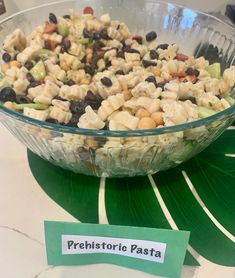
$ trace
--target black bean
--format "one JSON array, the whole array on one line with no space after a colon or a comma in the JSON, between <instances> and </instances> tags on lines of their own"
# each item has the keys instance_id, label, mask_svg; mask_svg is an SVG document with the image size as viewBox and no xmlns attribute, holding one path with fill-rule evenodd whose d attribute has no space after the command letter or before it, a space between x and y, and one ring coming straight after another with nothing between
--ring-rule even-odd
<instances>
[{"instance_id":1,"label":"black bean","mask_svg":"<svg viewBox=\"0 0 235 278\"><path fill-rule=\"evenodd\" d=\"M131 48L131 46L129 45L124 44L122 49L124 52L128 52Z\"/></svg>"},{"instance_id":2,"label":"black bean","mask_svg":"<svg viewBox=\"0 0 235 278\"><path fill-rule=\"evenodd\" d=\"M52 23L57 24L57 19L54 13L49 13L49 22Z\"/></svg>"},{"instance_id":3,"label":"black bean","mask_svg":"<svg viewBox=\"0 0 235 278\"><path fill-rule=\"evenodd\" d=\"M100 40L101 38L100 34L98 32L94 32L96 33L93 33L93 39L96 40Z\"/></svg>"},{"instance_id":4,"label":"black bean","mask_svg":"<svg viewBox=\"0 0 235 278\"><path fill-rule=\"evenodd\" d=\"M105 67L108 68L112 65L111 61L107 59L105 59Z\"/></svg>"},{"instance_id":5,"label":"black bean","mask_svg":"<svg viewBox=\"0 0 235 278\"><path fill-rule=\"evenodd\" d=\"M32 87L36 87L42 84L41 83L40 81L35 81L37 80L33 81L30 83L31 88Z\"/></svg>"},{"instance_id":6,"label":"black bean","mask_svg":"<svg viewBox=\"0 0 235 278\"><path fill-rule=\"evenodd\" d=\"M47 41L44 41L44 47L45 49L49 49L50 50L51 49L51 45L49 40L45 40Z\"/></svg>"},{"instance_id":7,"label":"black bean","mask_svg":"<svg viewBox=\"0 0 235 278\"><path fill-rule=\"evenodd\" d=\"M94 95L90 90L87 92L87 96L86 94L84 101L85 99L86 104L91 106L94 110L99 110L97 109L101 106L101 102L104 100L98 95Z\"/></svg>"},{"instance_id":8,"label":"black bean","mask_svg":"<svg viewBox=\"0 0 235 278\"><path fill-rule=\"evenodd\" d=\"M83 36L86 38L92 38L93 40L93 33L86 28L84 28L83 31Z\"/></svg>"},{"instance_id":9,"label":"black bean","mask_svg":"<svg viewBox=\"0 0 235 278\"><path fill-rule=\"evenodd\" d=\"M83 101L75 101L71 100L70 103L70 109L72 113L72 114L76 114L80 116L85 113L85 107L88 105Z\"/></svg>"},{"instance_id":10,"label":"black bean","mask_svg":"<svg viewBox=\"0 0 235 278\"><path fill-rule=\"evenodd\" d=\"M124 70L117 70L115 74L118 75L124 75L126 74L122 71Z\"/></svg>"},{"instance_id":11,"label":"black bean","mask_svg":"<svg viewBox=\"0 0 235 278\"><path fill-rule=\"evenodd\" d=\"M128 49L124 50L125 52L130 53L135 53L139 54L141 53L137 50L132 48L126 48Z\"/></svg>"},{"instance_id":12,"label":"black bean","mask_svg":"<svg viewBox=\"0 0 235 278\"><path fill-rule=\"evenodd\" d=\"M97 63L100 58L96 52L93 52L91 64L91 67L95 69L97 67Z\"/></svg>"},{"instance_id":13,"label":"black bean","mask_svg":"<svg viewBox=\"0 0 235 278\"><path fill-rule=\"evenodd\" d=\"M31 99L30 100L27 96L23 95L17 95L16 98L16 103L21 104L31 103L32 102Z\"/></svg>"},{"instance_id":14,"label":"black bean","mask_svg":"<svg viewBox=\"0 0 235 278\"><path fill-rule=\"evenodd\" d=\"M96 94L95 96L91 90L88 90L86 95L85 98L86 101L91 101L89 100L94 101L97 99Z\"/></svg>"},{"instance_id":15,"label":"black bean","mask_svg":"<svg viewBox=\"0 0 235 278\"><path fill-rule=\"evenodd\" d=\"M150 58L153 59L158 59L159 57L158 53L153 49L151 49L150 52Z\"/></svg>"},{"instance_id":16,"label":"black bean","mask_svg":"<svg viewBox=\"0 0 235 278\"><path fill-rule=\"evenodd\" d=\"M155 40L157 37L157 33L154 31L152 31L146 34L146 41L150 42L151 41Z\"/></svg>"},{"instance_id":17,"label":"black bean","mask_svg":"<svg viewBox=\"0 0 235 278\"><path fill-rule=\"evenodd\" d=\"M38 56L34 58L35 62L39 62L41 59L42 58Z\"/></svg>"},{"instance_id":18,"label":"black bean","mask_svg":"<svg viewBox=\"0 0 235 278\"><path fill-rule=\"evenodd\" d=\"M147 81L147 82L156 84L156 80L155 76L150 76L146 78L145 81Z\"/></svg>"},{"instance_id":19,"label":"black bean","mask_svg":"<svg viewBox=\"0 0 235 278\"><path fill-rule=\"evenodd\" d=\"M120 58L125 59L124 52L125 51L119 51L116 56L116 57Z\"/></svg>"},{"instance_id":20,"label":"black bean","mask_svg":"<svg viewBox=\"0 0 235 278\"><path fill-rule=\"evenodd\" d=\"M102 130L109 130L109 122L107 121L105 121L105 125Z\"/></svg>"},{"instance_id":21,"label":"black bean","mask_svg":"<svg viewBox=\"0 0 235 278\"><path fill-rule=\"evenodd\" d=\"M35 81L35 80L31 73L29 71L26 75L27 80L31 83Z\"/></svg>"},{"instance_id":22,"label":"black bean","mask_svg":"<svg viewBox=\"0 0 235 278\"><path fill-rule=\"evenodd\" d=\"M196 75L194 76L198 77L200 73L197 69L194 69L190 67L184 72L188 75Z\"/></svg>"},{"instance_id":23,"label":"black bean","mask_svg":"<svg viewBox=\"0 0 235 278\"><path fill-rule=\"evenodd\" d=\"M95 69L91 66L87 64L84 66L84 70L88 75L89 73L92 77L95 73Z\"/></svg>"},{"instance_id":24,"label":"black bean","mask_svg":"<svg viewBox=\"0 0 235 278\"><path fill-rule=\"evenodd\" d=\"M48 119L45 121L53 124L58 124L58 121L54 119Z\"/></svg>"},{"instance_id":25,"label":"black bean","mask_svg":"<svg viewBox=\"0 0 235 278\"><path fill-rule=\"evenodd\" d=\"M16 94L14 90L10 87L7 87L3 88L0 92L0 102L4 102L8 101L15 102L16 98Z\"/></svg>"},{"instance_id":26,"label":"black bean","mask_svg":"<svg viewBox=\"0 0 235 278\"><path fill-rule=\"evenodd\" d=\"M66 39L63 39L61 43L61 50L63 47L63 52L67 52L71 46L71 44L70 40Z\"/></svg>"},{"instance_id":27,"label":"black bean","mask_svg":"<svg viewBox=\"0 0 235 278\"><path fill-rule=\"evenodd\" d=\"M85 64L86 62L86 56L85 56L81 59L81 63Z\"/></svg>"},{"instance_id":28,"label":"black bean","mask_svg":"<svg viewBox=\"0 0 235 278\"><path fill-rule=\"evenodd\" d=\"M66 84L69 86L75 85L76 84L74 80L70 79L71 80L68 80Z\"/></svg>"},{"instance_id":29,"label":"black bean","mask_svg":"<svg viewBox=\"0 0 235 278\"><path fill-rule=\"evenodd\" d=\"M31 70L32 69L34 65L33 62L32 62L28 60L27 62L26 60L26 63L24 65L25 68L29 70Z\"/></svg>"},{"instance_id":30,"label":"black bean","mask_svg":"<svg viewBox=\"0 0 235 278\"><path fill-rule=\"evenodd\" d=\"M112 86L112 82L108 77L105 77L101 78L101 80L102 84L106 86L107 87L111 87Z\"/></svg>"},{"instance_id":31,"label":"black bean","mask_svg":"<svg viewBox=\"0 0 235 278\"><path fill-rule=\"evenodd\" d=\"M108 32L106 28L102 29L100 32L100 37L103 39L108 40L112 39L108 36Z\"/></svg>"},{"instance_id":32,"label":"black bean","mask_svg":"<svg viewBox=\"0 0 235 278\"><path fill-rule=\"evenodd\" d=\"M193 104L197 104L196 98L192 96L188 97L188 101L189 99Z\"/></svg>"},{"instance_id":33,"label":"black bean","mask_svg":"<svg viewBox=\"0 0 235 278\"><path fill-rule=\"evenodd\" d=\"M166 50L168 48L169 44L160 44L155 48L157 49L161 49Z\"/></svg>"},{"instance_id":34,"label":"black bean","mask_svg":"<svg viewBox=\"0 0 235 278\"><path fill-rule=\"evenodd\" d=\"M101 41L96 41L93 45L92 47L94 51L99 50L105 46L105 44Z\"/></svg>"},{"instance_id":35,"label":"black bean","mask_svg":"<svg viewBox=\"0 0 235 278\"><path fill-rule=\"evenodd\" d=\"M62 101L66 101L67 100L63 98L58 95L53 98L53 99Z\"/></svg>"},{"instance_id":36,"label":"black bean","mask_svg":"<svg viewBox=\"0 0 235 278\"><path fill-rule=\"evenodd\" d=\"M7 63L11 61L11 55L9 53L5 52L2 56L2 60Z\"/></svg>"},{"instance_id":37,"label":"black bean","mask_svg":"<svg viewBox=\"0 0 235 278\"><path fill-rule=\"evenodd\" d=\"M163 81L158 83L157 82L157 87L162 88L160 89L164 90L164 86L169 82L167 81Z\"/></svg>"},{"instance_id":38,"label":"black bean","mask_svg":"<svg viewBox=\"0 0 235 278\"><path fill-rule=\"evenodd\" d=\"M80 118L82 114L72 114L72 118L70 119L69 123L65 124L68 126L74 127L78 127L77 124L79 122L79 118Z\"/></svg>"},{"instance_id":39,"label":"black bean","mask_svg":"<svg viewBox=\"0 0 235 278\"><path fill-rule=\"evenodd\" d=\"M66 19L70 19L71 18L70 15L63 15L63 18Z\"/></svg>"},{"instance_id":40,"label":"black bean","mask_svg":"<svg viewBox=\"0 0 235 278\"><path fill-rule=\"evenodd\" d=\"M145 68L152 66L156 66L157 64L157 63L153 61L143 60L142 59L142 63Z\"/></svg>"},{"instance_id":41,"label":"black bean","mask_svg":"<svg viewBox=\"0 0 235 278\"><path fill-rule=\"evenodd\" d=\"M140 36L134 36L132 39L136 41L140 44L144 43L143 42L143 38Z\"/></svg>"}]
</instances>

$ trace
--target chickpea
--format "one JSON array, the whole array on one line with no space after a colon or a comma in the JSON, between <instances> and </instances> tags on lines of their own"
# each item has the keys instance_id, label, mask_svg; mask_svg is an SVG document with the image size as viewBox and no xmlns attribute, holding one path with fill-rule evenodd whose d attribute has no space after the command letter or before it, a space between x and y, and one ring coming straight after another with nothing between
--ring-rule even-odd
<instances>
[{"instance_id":1,"label":"chickpea","mask_svg":"<svg viewBox=\"0 0 235 278\"><path fill-rule=\"evenodd\" d=\"M130 90L124 90L123 93L125 101L126 101L132 98L132 94L131 94Z\"/></svg>"},{"instance_id":2,"label":"chickpea","mask_svg":"<svg viewBox=\"0 0 235 278\"><path fill-rule=\"evenodd\" d=\"M98 142L92 138L91 137L87 137L85 141L85 146L86 146L90 148L94 148L94 149L98 147Z\"/></svg>"},{"instance_id":3,"label":"chickpea","mask_svg":"<svg viewBox=\"0 0 235 278\"><path fill-rule=\"evenodd\" d=\"M86 61L89 63L91 63L92 59L92 53L90 53L86 55Z\"/></svg>"},{"instance_id":4,"label":"chickpea","mask_svg":"<svg viewBox=\"0 0 235 278\"><path fill-rule=\"evenodd\" d=\"M229 90L229 86L228 85L224 80L220 80L219 86L219 90L221 94L225 93Z\"/></svg>"},{"instance_id":5,"label":"chickpea","mask_svg":"<svg viewBox=\"0 0 235 278\"><path fill-rule=\"evenodd\" d=\"M151 114L151 118L153 119L157 126L165 124L164 123L163 119L163 115L164 113L162 112L155 112Z\"/></svg>"},{"instance_id":6,"label":"chickpea","mask_svg":"<svg viewBox=\"0 0 235 278\"><path fill-rule=\"evenodd\" d=\"M64 69L62 70L68 71L69 70L69 66L64 62L66 61L61 61L60 64L61 69Z\"/></svg>"},{"instance_id":7,"label":"chickpea","mask_svg":"<svg viewBox=\"0 0 235 278\"><path fill-rule=\"evenodd\" d=\"M160 83L165 81L166 80L162 77L158 76L156 78L157 83Z\"/></svg>"},{"instance_id":8,"label":"chickpea","mask_svg":"<svg viewBox=\"0 0 235 278\"><path fill-rule=\"evenodd\" d=\"M138 129L149 129L154 128L156 127L156 123L155 122L152 118L148 117L144 117L142 118L141 118L138 124Z\"/></svg>"},{"instance_id":9,"label":"chickpea","mask_svg":"<svg viewBox=\"0 0 235 278\"><path fill-rule=\"evenodd\" d=\"M3 106L9 109L14 110L14 103L10 101L6 101L8 102L5 102Z\"/></svg>"},{"instance_id":10,"label":"chickpea","mask_svg":"<svg viewBox=\"0 0 235 278\"><path fill-rule=\"evenodd\" d=\"M19 62L15 60L11 61L9 63L10 68L11 67L15 67L19 68L21 66L20 62Z\"/></svg>"},{"instance_id":11,"label":"chickpea","mask_svg":"<svg viewBox=\"0 0 235 278\"><path fill-rule=\"evenodd\" d=\"M140 65L140 61L133 61L132 64L133 67L136 66Z\"/></svg>"},{"instance_id":12,"label":"chickpea","mask_svg":"<svg viewBox=\"0 0 235 278\"><path fill-rule=\"evenodd\" d=\"M119 79L119 83L123 91L124 90L128 90L128 85L126 79L124 77L120 77Z\"/></svg>"},{"instance_id":13,"label":"chickpea","mask_svg":"<svg viewBox=\"0 0 235 278\"><path fill-rule=\"evenodd\" d=\"M91 52L93 52L91 48L86 48L85 51L86 55L91 54L93 53Z\"/></svg>"},{"instance_id":14,"label":"chickpea","mask_svg":"<svg viewBox=\"0 0 235 278\"><path fill-rule=\"evenodd\" d=\"M150 117L150 113L145 109L142 108L140 109L136 112L135 116L141 119L142 118L146 117Z\"/></svg>"},{"instance_id":15,"label":"chickpea","mask_svg":"<svg viewBox=\"0 0 235 278\"><path fill-rule=\"evenodd\" d=\"M1 67L1 71L4 73L6 73L6 72L10 67L8 63L4 63Z\"/></svg>"},{"instance_id":16,"label":"chickpea","mask_svg":"<svg viewBox=\"0 0 235 278\"><path fill-rule=\"evenodd\" d=\"M80 84L89 85L90 84L90 80L86 78L82 78L80 82Z\"/></svg>"},{"instance_id":17,"label":"chickpea","mask_svg":"<svg viewBox=\"0 0 235 278\"><path fill-rule=\"evenodd\" d=\"M151 67L153 68L149 71L152 73L156 76L160 76L160 72L161 73L159 68L157 67Z\"/></svg>"}]
</instances>

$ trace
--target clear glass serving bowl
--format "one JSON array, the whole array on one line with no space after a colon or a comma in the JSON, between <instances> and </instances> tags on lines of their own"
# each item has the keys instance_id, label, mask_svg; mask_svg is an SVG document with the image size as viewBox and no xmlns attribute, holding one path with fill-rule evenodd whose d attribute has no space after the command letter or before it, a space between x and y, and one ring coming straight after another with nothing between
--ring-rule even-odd
<instances>
[{"instance_id":1,"label":"clear glass serving bowl","mask_svg":"<svg viewBox=\"0 0 235 278\"><path fill-rule=\"evenodd\" d=\"M235 105L210 117L179 125L154 129L133 131L112 131L80 129L52 124L29 118L0 106L0 114L1 122L31 151L54 164L78 173L89 175L109 177L119 177L152 174L175 166L192 157L204 149L220 135L231 123L235 117ZM160 42L167 43L177 43L184 54L209 57L219 60L223 69L235 63L234 34L234 28L215 18L206 14L172 4L152 1L93 0L85 1L79 0L53 3L35 8L16 14L0 23L0 33L1 41L17 27L22 29L25 33L29 33L38 25L45 21L50 11L60 15L66 14L70 8L80 11L87 5L93 6L96 16L109 12L112 18L126 22L133 34L143 34L151 30L156 30ZM217 46L219 51L219 57L211 57L209 44Z\"/></svg>"}]
</instances>

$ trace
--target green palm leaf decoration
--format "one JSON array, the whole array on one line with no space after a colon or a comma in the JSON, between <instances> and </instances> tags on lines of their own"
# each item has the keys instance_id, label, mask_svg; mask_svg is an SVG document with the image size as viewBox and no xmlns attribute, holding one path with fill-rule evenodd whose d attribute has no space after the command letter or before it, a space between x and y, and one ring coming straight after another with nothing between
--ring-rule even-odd
<instances>
[{"instance_id":1,"label":"green palm leaf decoration","mask_svg":"<svg viewBox=\"0 0 235 278\"><path fill-rule=\"evenodd\" d=\"M210 261L225 266L234 266L234 255L235 251L233 243L234 239L233 234L235 214L234 198L235 194L235 129L231 128L203 152L189 161L173 169L150 176L119 179L101 179L73 173L54 166L28 151L28 158L31 171L41 187L54 201L81 222L98 223L103 223L171 229L181 229L191 231L190 246L200 254ZM198 263L188 251L184 263L190 265L198 265Z\"/></svg>"}]
</instances>

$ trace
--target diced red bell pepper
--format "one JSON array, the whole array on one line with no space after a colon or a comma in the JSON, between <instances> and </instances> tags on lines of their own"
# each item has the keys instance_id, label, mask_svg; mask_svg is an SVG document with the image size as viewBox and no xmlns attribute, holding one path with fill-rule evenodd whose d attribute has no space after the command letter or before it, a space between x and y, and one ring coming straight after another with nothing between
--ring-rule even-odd
<instances>
[{"instance_id":1,"label":"diced red bell pepper","mask_svg":"<svg viewBox=\"0 0 235 278\"><path fill-rule=\"evenodd\" d=\"M189 59L189 57L187 55L180 53L176 55L175 59L177 59L179 61L183 61L183 62Z\"/></svg>"},{"instance_id":2,"label":"diced red bell pepper","mask_svg":"<svg viewBox=\"0 0 235 278\"><path fill-rule=\"evenodd\" d=\"M48 41L47 39L49 47L51 51L54 51L56 47L57 43L54 41L49 39Z\"/></svg>"},{"instance_id":3,"label":"diced red bell pepper","mask_svg":"<svg viewBox=\"0 0 235 278\"><path fill-rule=\"evenodd\" d=\"M48 21L45 22L44 31L46 33L52 33L57 29L57 25L53 23L49 23Z\"/></svg>"},{"instance_id":4,"label":"diced red bell pepper","mask_svg":"<svg viewBox=\"0 0 235 278\"><path fill-rule=\"evenodd\" d=\"M174 77L182 78L186 76L186 73L182 71L180 72L175 72L171 73L171 75L174 79Z\"/></svg>"},{"instance_id":5,"label":"diced red bell pepper","mask_svg":"<svg viewBox=\"0 0 235 278\"><path fill-rule=\"evenodd\" d=\"M94 13L94 11L92 7L88 6L86 6L83 10L83 14L89 14L93 15Z\"/></svg>"},{"instance_id":6,"label":"diced red bell pepper","mask_svg":"<svg viewBox=\"0 0 235 278\"><path fill-rule=\"evenodd\" d=\"M131 38L134 40L135 40L140 44L142 44L143 40L143 37L139 35L136 35Z\"/></svg>"}]
</instances>

